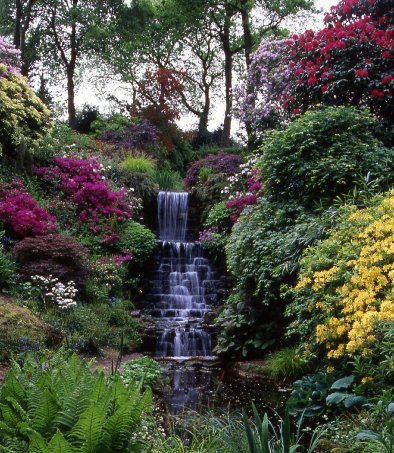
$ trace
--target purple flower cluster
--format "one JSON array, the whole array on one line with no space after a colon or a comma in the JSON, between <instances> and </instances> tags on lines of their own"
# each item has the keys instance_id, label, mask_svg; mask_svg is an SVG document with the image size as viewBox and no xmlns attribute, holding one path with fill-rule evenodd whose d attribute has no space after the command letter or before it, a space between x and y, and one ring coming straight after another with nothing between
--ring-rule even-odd
<instances>
[{"instance_id":1,"label":"purple flower cluster","mask_svg":"<svg viewBox=\"0 0 394 453\"><path fill-rule=\"evenodd\" d=\"M129 149L144 148L149 145L153 145L158 144L159 141L158 130L152 123L147 120L142 120L141 122L129 124L124 130L109 130L102 134L99 139L105 142L124 148Z\"/></svg>"},{"instance_id":2,"label":"purple flower cluster","mask_svg":"<svg viewBox=\"0 0 394 453\"><path fill-rule=\"evenodd\" d=\"M79 218L82 223L86 223L92 231L100 232L103 228L100 224L102 220L109 219L121 222L132 217L132 204L127 202L127 192L124 188L118 191L112 191L106 182L101 172L102 167L96 160L57 157L53 159L55 165L52 167L47 167L35 168L35 172L45 180L55 183L60 190L76 204L79 214Z\"/></svg>"},{"instance_id":3,"label":"purple flower cluster","mask_svg":"<svg viewBox=\"0 0 394 453\"><path fill-rule=\"evenodd\" d=\"M6 76L10 74L20 74L20 51L2 37L0 35L0 77Z\"/></svg>"},{"instance_id":4,"label":"purple flower cluster","mask_svg":"<svg viewBox=\"0 0 394 453\"><path fill-rule=\"evenodd\" d=\"M284 91L288 83L291 73L285 62L284 55L286 48L286 41L271 41L263 40L253 56L251 65L245 82L236 89L237 97L239 100L234 110L235 116L245 123L250 124L255 131L258 131L284 121L286 115L279 99L279 94Z\"/></svg>"},{"instance_id":5,"label":"purple flower cluster","mask_svg":"<svg viewBox=\"0 0 394 453\"><path fill-rule=\"evenodd\" d=\"M4 184L0 186L0 218L17 238L22 238L48 234L56 231L56 218L52 216L44 209L40 207L37 203L25 190L21 181L8 184Z\"/></svg>"},{"instance_id":6,"label":"purple flower cluster","mask_svg":"<svg viewBox=\"0 0 394 453\"><path fill-rule=\"evenodd\" d=\"M192 188L198 181L199 175L201 168L207 168L212 169L215 173L233 174L239 171L240 166L242 162L242 158L239 154L224 153L223 152L216 154L210 154L204 158L198 161L193 162L189 168L187 172L186 177L184 181L187 187Z\"/></svg>"}]
</instances>

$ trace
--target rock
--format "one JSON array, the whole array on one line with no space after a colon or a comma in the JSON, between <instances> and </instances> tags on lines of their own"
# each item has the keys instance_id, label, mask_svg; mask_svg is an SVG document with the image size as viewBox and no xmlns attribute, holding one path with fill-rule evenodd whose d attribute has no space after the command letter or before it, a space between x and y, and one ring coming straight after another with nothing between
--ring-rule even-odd
<instances>
[{"instance_id":1,"label":"rock","mask_svg":"<svg viewBox=\"0 0 394 453\"><path fill-rule=\"evenodd\" d=\"M61 342L63 335L58 331L43 322L27 308L17 305L12 298L0 297L0 353L5 356L14 351L17 352L24 350L32 349L43 343L48 346L52 346Z\"/></svg>"}]
</instances>

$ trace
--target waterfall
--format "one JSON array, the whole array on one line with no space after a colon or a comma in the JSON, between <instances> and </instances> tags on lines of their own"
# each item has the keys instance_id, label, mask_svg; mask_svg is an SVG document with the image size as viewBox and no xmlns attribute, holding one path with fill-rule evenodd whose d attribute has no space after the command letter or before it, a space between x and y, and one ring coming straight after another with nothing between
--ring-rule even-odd
<instances>
[{"instance_id":1,"label":"waterfall","mask_svg":"<svg viewBox=\"0 0 394 453\"><path fill-rule=\"evenodd\" d=\"M150 294L146 297L150 304L146 312L151 315L162 332L157 342L156 355L160 357L180 357L211 356L211 336L201 325L205 316L210 310L209 300L215 291L215 283L214 274L208 261L203 255L201 245L197 242L187 242L188 203L189 199L188 193L180 192L160 192L158 196L158 215L160 246L160 264L156 270Z\"/></svg>"}]
</instances>

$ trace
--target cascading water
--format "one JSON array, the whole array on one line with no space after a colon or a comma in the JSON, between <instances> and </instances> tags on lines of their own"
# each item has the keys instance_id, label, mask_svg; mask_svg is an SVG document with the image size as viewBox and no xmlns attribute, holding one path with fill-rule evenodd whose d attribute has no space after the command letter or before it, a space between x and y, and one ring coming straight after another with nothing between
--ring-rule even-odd
<instances>
[{"instance_id":1,"label":"cascading water","mask_svg":"<svg viewBox=\"0 0 394 453\"><path fill-rule=\"evenodd\" d=\"M215 284L214 275L207 259L203 258L201 246L198 242L187 242L188 206L188 193L180 192L160 192L158 196L158 212L159 234L161 249L161 257L160 264L156 272L151 291L147 298L152 303L146 311L155 319L158 328L163 332L157 341L156 356L163 357L175 357L180 358L202 356L206 357L211 355L211 335L202 328L201 324L206 314L210 309L208 300L215 290Z\"/></svg>"}]
</instances>

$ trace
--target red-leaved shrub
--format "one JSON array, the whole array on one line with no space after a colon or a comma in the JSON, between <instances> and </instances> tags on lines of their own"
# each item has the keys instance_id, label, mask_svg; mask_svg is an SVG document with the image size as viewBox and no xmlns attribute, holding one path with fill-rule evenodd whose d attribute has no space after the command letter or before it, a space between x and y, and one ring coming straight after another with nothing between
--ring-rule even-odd
<instances>
[{"instance_id":1,"label":"red-leaved shrub","mask_svg":"<svg viewBox=\"0 0 394 453\"><path fill-rule=\"evenodd\" d=\"M190 188L194 186L197 183L200 171L203 168L208 168L212 170L216 173L233 174L239 171L239 168L242 162L242 157L236 154L226 153L221 152L217 154L210 154L204 158L200 160L196 161L192 163L188 170L184 181L186 186Z\"/></svg>"},{"instance_id":2,"label":"red-leaved shrub","mask_svg":"<svg viewBox=\"0 0 394 453\"><path fill-rule=\"evenodd\" d=\"M19 242L13 249L13 253L20 266L19 271L20 275L24 280L28 280L34 275L38 275L46 277L50 275L57 278L65 284L73 280L78 288L82 288L84 283L87 271L86 265L88 252L87 249L68 236L57 234L51 234L44 237L26 238Z\"/></svg>"}]
</instances>

